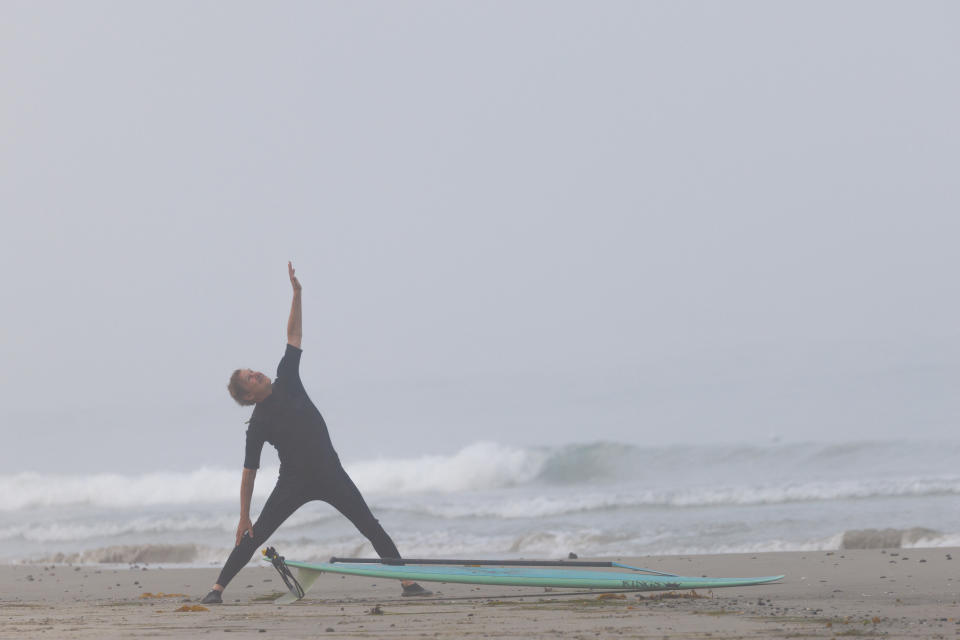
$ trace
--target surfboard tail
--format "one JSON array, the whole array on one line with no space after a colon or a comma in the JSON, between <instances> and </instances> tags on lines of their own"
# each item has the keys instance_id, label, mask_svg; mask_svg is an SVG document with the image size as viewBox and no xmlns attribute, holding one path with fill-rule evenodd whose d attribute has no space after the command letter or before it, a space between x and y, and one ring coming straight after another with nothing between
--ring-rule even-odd
<instances>
[{"instance_id":1,"label":"surfboard tail","mask_svg":"<svg viewBox=\"0 0 960 640\"><path fill-rule=\"evenodd\" d=\"M295 566L298 572L296 578L292 573L284 557L279 554L274 547L266 547L262 552L265 560L270 562L277 571L289 591L288 593L275 600L275 604L288 604L302 599L309 588L322 572L321 568L309 566Z\"/></svg>"},{"instance_id":2,"label":"surfboard tail","mask_svg":"<svg viewBox=\"0 0 960 640\"><path fill-rule=\"evenodd\" d=\"M296 567L297 579L303 591L304 595L322 574L324 571L301 567ZM284 605L299 601L303 597L292 590L273 601L275 604Z\"/></svg>"}]
</instances>

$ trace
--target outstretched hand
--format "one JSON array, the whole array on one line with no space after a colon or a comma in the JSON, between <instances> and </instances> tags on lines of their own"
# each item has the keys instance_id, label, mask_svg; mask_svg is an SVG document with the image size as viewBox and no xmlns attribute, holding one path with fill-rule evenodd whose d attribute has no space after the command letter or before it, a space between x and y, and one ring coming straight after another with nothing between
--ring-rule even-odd
<instances>
[{"instance_id":1,"label":"outstretched hand","mask_svg":"<svg viewBox=\"0 0 960 640\"><path fill-rule=\"evenodd\" d=\"M295 270L292 266L292 262L288 262L288 270L289 276L294 293L299 293L302 289L301 285L295 275Z\"/></svg>"},{"instance_id":2,"label":"outstretched hand","mask_svg":"<svg viewBox=\"0 0 960 640\"><path fill-rule=\"evenodd\" d=\"M288 262L288 269L290 281L293 288L293 293L290 314L287 327L287 336L288 344L298 349L301 345L302 336L301 285L296 277L292 262Z\"/></svg>"}]
</instances>

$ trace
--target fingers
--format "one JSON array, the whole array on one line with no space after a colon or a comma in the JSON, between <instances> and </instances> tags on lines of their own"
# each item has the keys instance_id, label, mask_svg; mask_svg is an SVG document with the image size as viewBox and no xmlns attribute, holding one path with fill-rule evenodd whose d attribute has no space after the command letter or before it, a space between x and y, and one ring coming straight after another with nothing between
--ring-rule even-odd
<instances>
[{"instance_id":1,"label":"fingers","mask_svg":"<svg viewBox=\"0 0 960 640\"><path fill-rule=\"evenodd\" d=\"M246 534L253 540L254 534L252 525L245 528L241 527L238 527L237 533L236 535L235 546L239 546L241 542L243 535Z\"/></svg>"},{"instance_id":2,"label":"fingers","mask_svg":"<svg viewBox=\"0 0 960 640\"><path fill-rule=\"evenodd\" d=\"M292 286L295 292L299 292L301 290L301 286L298 280L295 275L295 270L292 266L292 262L288 262L288 268L289 278Z\"/></svg>"}]
</instances>

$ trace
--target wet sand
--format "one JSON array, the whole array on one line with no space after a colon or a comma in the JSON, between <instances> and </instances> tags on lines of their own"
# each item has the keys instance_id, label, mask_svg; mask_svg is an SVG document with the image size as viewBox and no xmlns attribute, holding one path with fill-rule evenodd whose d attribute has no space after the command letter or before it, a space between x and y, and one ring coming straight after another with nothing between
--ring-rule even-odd
<instances>
[{"instance_id":1,"label":"wet sand","mask_svg":"<svg viewBox=\"0 0 960 640\"><path fill-rule=\"evenodd\" d=\"M724 638L960 638L960 549L925 549L863 550L620 558L624 562L685 575L744 576L788 574L781 583L708 592L624 593L601 597L601 591L589 592L426 583L437 595L429 599L401 598L398 582L328 574L319 579L301 603L276 606L271 601L285 590L277 574L269 567L244 568L226 591L223 605L210 605L206 611L176 611L199 603L220 570L136 567L0 565L0 638L191 638L230 633L230 637L333 638Z\"/></svg>"}]
</instances>

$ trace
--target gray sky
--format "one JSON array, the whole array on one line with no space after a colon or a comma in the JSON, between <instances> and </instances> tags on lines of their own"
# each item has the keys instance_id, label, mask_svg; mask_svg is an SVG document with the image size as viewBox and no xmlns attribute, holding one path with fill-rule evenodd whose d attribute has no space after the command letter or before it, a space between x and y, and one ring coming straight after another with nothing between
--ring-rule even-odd
<instances>
[{"instance_id":1,"label":"gray sky","mask_svg":"<svg viewBox=\"0 0 960 640\"><path fill-rule=\"evenodd\" d=\"M960 185L960 8L954 2L12 2L0 3L0 263L5 311L0 336L4 471L86 471L241 466L245 411L231 404L224 387L232 368L250 366L272 374L283 349L290 293L284 263L293 260L304 286L304 379L345 460L449 451L480 439L525 445L606 439L634 443L954 437L960 414L960 340L957 291Z\"/></svg>"}]
</instances>

